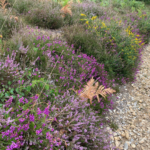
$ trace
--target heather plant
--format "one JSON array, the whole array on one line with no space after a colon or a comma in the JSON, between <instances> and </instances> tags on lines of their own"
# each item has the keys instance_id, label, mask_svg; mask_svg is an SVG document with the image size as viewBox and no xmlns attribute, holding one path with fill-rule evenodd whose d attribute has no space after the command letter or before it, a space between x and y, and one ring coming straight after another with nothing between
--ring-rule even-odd
<instances>
[{"instance_id":1,"label":"heather plant","mask_svg":"<svg viewBox=\"0 0 150 150\"><path fill-rule=\"evenodd\" d=\"M37 26L46 28L51 29L57 29L61 27L62 27L63 23L63 18L61 16L61 11L60 13L61 6L57 5L56 6L53 2L47 1L38 5L38 4L33 8L31 8L28 12L25 17L25 20L29 23L33 25L37 25Z\"/></svg>"},{"instance_id":2,"label":"heather plant","mask_svg":"<svg viewBox=\"0 0 150 150\"><path fill-rule=\"evenodd\" d=\"M30 66L30 65L34 66L32 65L36 64L38 68L39 66L39 70L40 69L44 70L46 66L47 60L46 62L46 57L42 55L43 51L41 50L40 50L39 46L43 47L42 45L44 44L40 43L40 45L38 40L37 40L35 32L29 31L23 35L22 35L22 31L19 31L20 33L16 35L10 40L7 42L6 47L8 47L4 49L6 49L6 54L10 54L11 53L13 49L15 49L17 54L15 59L18 63L19 61L22 68L22 69L26 69L25 68ZM26 38L28 35L28 39ZM39 61L39 57L40 55L40 59ZM20 37L21 34L22 36Z\"/></svg>"},{"instance_id":3,"label":"heather plant","mask_svg":"<svg viewBox=\"0 0 150 150\"><path fill-rule=\"evenodd\" d=\"M75 51L73 45L69 46L65 43L61 41L57 40L56 40L51 43L49 37L39 36L38 35L34 42L35 43L39 43L41 44L37 44L36 51L40 51L43 55L43 56L38 53L34 53L34 48L30 47L27 51L26 53L27 59L31 61L31 59L36 59L36 61L33 65L40 67L38 68L48 73L50 73L53 69L53 73L51 77L55 82L56 86L58 86L59 92L59 93L63 94L67 89L71 88L78 89L82 89L84 83L86 82L93 76L98 82L106 87L113 86L113 88L116 88L115 80L112 81L112 83L108 80L108 76L104 69L104 65L102 64L97 63L96 59L92 57L90 57L85 54L79 52L79 49L76 53L75 55ZM30 81L33 85L31 86L33 86L31 92L35 93L39 92L42 88L45 80L47 77L45 79L42 78L40 79L35 78L32 82ZM101 106L99 109L101 115L102 114L101 112L105 111L108 109L113 108L113 104L109 98L108 100L104 101L105 108L104 106L101 110ZM45 69L40 64L38 65L36 57L38 57L40 61L42 56L47 60L47 65ZM47 96L49 94L48 90L50 86L46 85L47 91L44 92ZM20 92L22 92L27 88L25 87L24 86L24 90ZM28 63L25 67L29 67ZM38 90L37 92L37 85L38 86ZM62 55L62 51L64 51L63 53ZM18 62L22 63L20 61L20 60ZM27 80L27 76L26 79L22 79ZM30 89L31 87L26 87L29 88ZM37 84L34 83L36 82ZM36 90L33 89L35 88Z\"/></svg>"},{"instance_id":4,"label":"heather plant","mask_svg":"<svg viewBox=\"0 0 150 150\"><path fill-rule=\"evenodd\" d=\"M85 70L84 72L84 68L79 69L78 65L79 66L83 65L76 61L76 59L80 61L80 60L84 60L83 62L88 65L86 62L88 58L90 64L91 64L91 69L93 69L93 71L92 73L88 72L90 76L82 78L83 82L86 80L87 81L91 78L93 74L95 74L93 78L98 77L101 71L101 69L97 70L98 69L98 65L92 57L91 58L83 54L80 55L79 50L77 56L75 56L75 50L73 50L73 44L71 47L67 44L61 41L57 40L51 42L50 37L42 36L37 36L35 40L35 37L32 42L35 44L30 44L28 43L30 42L26 43L30 45L26 51L26 59L30 62L38 58L40 59L36 61L35 65L37 65L39 69L45 66L50 72L56 61L57 60L61 57L58 63L54 69L54 73L57 79L59 78L62 80L60 77L60 74L61 72L63 77L63 72L65 73L64 76L68 75L67 76L68 80L70 75L73 74L73 77L71 77L72 83L69 83L73 86L74 81L75 82L73 78L76 77L79 78L80 74L86 74L86 72L90 71L90 67L87 71ZM46 59L47 65L47 67L45 64L41 66L37 62L41 60L42 62L42 57ZM15 44L13 47L12 42L9 47L9 52L10 52L15 48L16 50ZM104 80L103 81L101 80L105 86L107 86L106 82L107 82L105 77ZM65 67L64 69L60 69L61 65L63 65L64 62ZM64 50L64 55L62 56L59 55L63 52L61 51ZM66 70L67 68L68 72L63 71L66 67ZM19 55L15 57L17 57L18 60L20 57L20 55ZM102 69L103 70L103 66L103 65L98 64L100 65ZM102 70L102 74L104 73L104 76L106 76L104 72ZM98 72L96 74L95 70L100 71ZM71 60L72 60L69 65L68 62ZM21 63L21 60L19 60L17 61ZM71 69L74 73L71 73ZM78 73L78 77L77 75L76 73ZM94 68L92 68L93 65ZM69 72L70 72L70 74L68 74ZM25 49L24 52L25 54ZM92 61L93 59L93 63ZM94 66L95 64L95 68Z\"/></svg>"},{"instance_id":5,"label":"heather plant","mask_svg":"<svg viewBox=\"0 0 150 150\"><path fill-rule=\"evenodd\" d=\"M15 99L19 102L15 104L19 105L15 107L19 111L13 111L8 115L4 110L4 116L7 121L8 116L10 121L10 118L13 118L13 124L9 121L2 123L1 130L5 132L1 132L1 141L5 140L7 143L0 142L4 144L1 144L1 148L6 149L4 148L10 149L21 148L25 149L38 148L52 148L54 143L56 142L56 138L58 140L56 144L54 144L54 145L59 146L60 144L60 139L56 137L53 142L52 134L51 133L56 135L54 136L59 136L58 132L56 130L56 133L52 127L50 130L50 125L46 126L47 123L48 125L50 112L49 105L47 108L46 105L44 110L40 109L37 104L38 95L36 95L28 99L23 97ZM6 103L5 108L9 108L11 111L13 106L14 107L14 103L12 103L13 99L11 96ZM44 137L44 138L41 137L45 136ZM47 144L50 143L52 144Z\"/></svg>"},{"instance_id":6,"label":"heather plant","mask_svg":"<svg viewBox=\"0 0 150 150\"><path fill-rule=\"evenodd\" d=\"M12 55L10 57L9 55L6 57L5 58L1 57L0 66L0 71L1 69L0 76L0 90L1 88L0 93L0 107L2 106L6 98L7 99L11 94L15 99L14 88L15 87L11 87L11 85L15 85L17 81L17 79L21 77L24 71L21 71L20 66L19 68L19 63L16 63L15 61L15 57L16 53L13 51Z\"/></svg>"},{"instance_id":7,"label":"heather plant","mask_svg":"<svg viewBox=\"0 0 150 150\"><path fill-rule=\"evenodd\" d=\"M14 51L11 56L8 55L7 57L3 59L1 57L0 66L0 71L1 69L0 75L1 85L6 84L7 84L7 82L19 77L23 72L22 70L21 74L17 71L20 70L19 63L18 65L15 61L15 57L16 53Z\"/></svg>"},{"instance_id":8,"label":"heather plant","mask_svg":"<svg viewBox=\"0 0 150 150\"><path fill-rule=\"evenodd\" d=\"M94 112L88 108L89 104L86 104L82 101L67 92L62 96L55 97L57 101L55 101L55 105L51 105L51 102L45 103L38 103L39 96L35 95L29 98L28 99L24 97L18 98L18 102L16 106L13 102L13 98L11 97L6 101L5 105L1 111L1 125L0 130L2 131L0 136L1 144L1 149L10 149L12 150L16 148L22 149L34 149L32 148L45 149L49 148L62 149L97 149L110 149L110 144L109 131L105 129L101 123L102 120L97 116L94 116ZM14 111L14 105L17 110L18 111ZM40 107L43 105L43 108Z\"/></svg>"}]
</instances>

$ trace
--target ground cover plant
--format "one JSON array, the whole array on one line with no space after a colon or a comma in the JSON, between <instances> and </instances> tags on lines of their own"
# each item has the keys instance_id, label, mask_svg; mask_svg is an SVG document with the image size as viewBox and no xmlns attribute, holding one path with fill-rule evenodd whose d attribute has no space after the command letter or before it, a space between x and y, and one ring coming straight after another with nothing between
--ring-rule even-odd
<instances>
[{"instance_id":1,"label":"ground cover plant","mask_svg":"<svg viewBox=\"0 0 150 150\"><path fill-rule=\"evenodd\" d=\"M37 0L31 1L27 0L23 1L8 0L2 1L5 5L0 13L2 26L0 26L0 123L0 146L2 150L29 149L72 150L74 149L81 150L85 149L90 150L103 150L118 149L111 145L111 130L117 129L117 124L106 119L107 111L115 107L114 103L111 98L111 95L117 93L119 84L124 84L129 81L133 82L139 66L141 62L141 53L143 48L149 41L150 27L149 23L150 19L150 14L148 10L143 11L146 7L143 3L128 0L120 2L116 0L111 2L101 0L89 1L68 0L62 1ZM64 38L53 38L52 34L48 29L61 29ZM13 14L8 14L11 7ZM43 33L42 29L47 29Z\"/></svg>"}]
</instances>

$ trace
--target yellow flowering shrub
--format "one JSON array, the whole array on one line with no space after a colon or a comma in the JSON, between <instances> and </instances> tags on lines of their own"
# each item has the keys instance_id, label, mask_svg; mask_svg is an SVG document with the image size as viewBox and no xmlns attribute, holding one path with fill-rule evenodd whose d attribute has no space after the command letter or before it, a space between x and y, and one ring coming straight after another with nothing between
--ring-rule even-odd
<instances>
[{"instance_id":1,"label":"yellow flowering shrub","mask_svg":"<svg viewBox=\"0 0 150 150\"><path fill-rule=\"evenodd\" d=\"M122 36L122 32L124 29L124 27L122 27L122 20L117 21L119 20L111 19L107 26L106 21L98 19L96 16L94 16L90 18L86 17L86 15L82 14L83 18L80 19L85 22L86 26L86 27L92 34L96 34L96 37L100 43L101 47L92 52L94 56L98 56L97 57L101 63L102 60L105 65L106 71L107 71L114 76L118 75L116 74L122 74L126 76L124 77L128 77L131 76L132 72L132 68L136 67L139 56L139 50L144 44L141 39L139 34L137 34L133 33L131 27L129 26L125 28L126 35ZM99 54L103 55L101 56L97 55ZM102 51L101 53L101 49L103 49Z\"/></svg>"}]
</instances>

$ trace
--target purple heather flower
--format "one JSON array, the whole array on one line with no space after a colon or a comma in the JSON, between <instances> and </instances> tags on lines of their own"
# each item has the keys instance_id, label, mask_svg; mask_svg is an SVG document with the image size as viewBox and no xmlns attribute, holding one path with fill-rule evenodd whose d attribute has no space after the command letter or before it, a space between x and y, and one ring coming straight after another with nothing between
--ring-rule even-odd
<instances>
[{"instance_id":1,"label":"purple heather flower","mask_svg":"<svg viewBox=\"0 0 150 150\"><path fill-rule=\"evenodd\" d=\"M45 122L44 124L43 122L42 127L46 126Z\"/></svg>"},{"instance_id":2,"label":"purple heather flower","mask_svg":"<svg viewBox=\"0 0 150 150\"><path fill-rule=\"evenodd\" d=\"M40 143L44 142L42 141L44 140L40 140Z\"/></svg>"},{"instance_id":3,"label":"purple heather flower","mask_svg":"<svg viewBox=\"0 0 150 150\"><path fill-rule=\"evenodd\" d=\"M9 98L5 103L5 107L9 107L11 105L13 98L14 97L9 97Z\"/></svg>"},{"instance_id":4,"label":"purple heather flower","mask_svg":"<svg viewBox=\"0 0 150 150\"><path fill-rule=\"evenodd\" d=\"M42 112L39 107L38 109L37 107L37 115L40 115Z\"/></svg>"},{"instance_id":5,"label":"purple heather flower","mask_svg":"<svg viewBox=\"0 0 150 150\"><path fill-rule=\"evenodd\" d=\"M33 122L34 122L34 116L35 115L31 114L29 116L30 121Z\"/></svg>"},{"instance_id":6,"label":"purple heather flower","mask_svg":"<svg viewBox=\"0 0 150 150\"><path fill-rule=\"evenodd\" d=\"M51 130L53 133L54 129L54 128L52 128Z\"/></svg>"},{"instance_id":7,"label":"purple heather flower","mask_svg":"<svg viewBox=\"0 0 150 150\"><path fill-rule=\"evenodd\" d=\"M19 118L20 123L24 122L25 120L25 118Z\"/></svg>"},{"instance_id":8,"label":"purple heather flower","mask_svg":"<svg viewBox=\"0 0 150 150\"><path fill-rule=\"evenodd\" d=\"M48 106L44 109L43 113L48 116L50 112L49 109L50 106Z\"/></svg>"},{"instance_id":9,"label":"purple heather flower","mask_svg":"<svg viewBox=\"0 0 150 150\"><path fill-rule=\"evenodd\" d=\"M24 104L24 100L23 102L24 98L25 97L23 97L19 99L19 102Z\"/></svg>"},{"instance_id":10,"label":"purple heather flower","mask_svg":"<svg viewBox=\"0 0 150 150\"><path fill-rule=\"evenodd\" d=\"M36 130L36 135L39 135L42 131L41 127L39 130Z\"/></svg>"}]
</instances>

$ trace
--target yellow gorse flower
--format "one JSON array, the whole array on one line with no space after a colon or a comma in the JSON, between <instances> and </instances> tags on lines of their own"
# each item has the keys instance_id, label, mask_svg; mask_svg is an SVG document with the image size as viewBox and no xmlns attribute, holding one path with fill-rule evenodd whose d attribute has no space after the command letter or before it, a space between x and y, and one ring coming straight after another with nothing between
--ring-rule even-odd
<instances>
[{"instance_id":1,"label":"yellow gorse flower","mask_svg":"<svg viewBox=\"0 0 150 150\"><path fill-rule=\"evenodd\" d=\"M98 17L96 16L94 16L90 19L93 20L94 20Z\"/></svg>"},{"instance_id":2,"label":"yellow gorse flower","mask_svg":"<svg viewBox=\"0 0 150 150\"><path fill-rule=\"evenodd\" d=\"M89 24L89 21L86 21L86 24Z\"/></svg>"},{"instance_id":3,"label":"yellow gorse flower","mask_svg":"<svg viewBox=\"0 0 150 150\"><path fill-rule=\"evenodd\" d=\"M95 27L93 28L96 29L99 27L97 26Z\"/></svg>"},{"instance_id":4,"label":"yellow gorse flower","mask_svg":"<svg viewBox=\"0 0 150 150\"><path fill-rule=\"evenodd\" d=\"M80 14L80 16L82 16L86 17L86 15L84 14Z\"/></svg>"},{"instance_id":5,"label":"yellow gorse flower","mask_svg":"<svg viewBox=\"0 0 150 150\"><path fill-rule=\"evenodd\" d=\"M0 39L1 38L4 36L0 35Z\"/></svg>"},{"instance_id":6,"label":"yellow gorse flower","mask_svg":"<svg viewBox=\"0 0 150 150\"><path fill-rule=\"evenodd\" d=\"M102 24L102 28L106 28L107 27L103 21Z\"/></svg>"}]
</instances>

